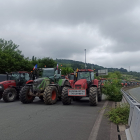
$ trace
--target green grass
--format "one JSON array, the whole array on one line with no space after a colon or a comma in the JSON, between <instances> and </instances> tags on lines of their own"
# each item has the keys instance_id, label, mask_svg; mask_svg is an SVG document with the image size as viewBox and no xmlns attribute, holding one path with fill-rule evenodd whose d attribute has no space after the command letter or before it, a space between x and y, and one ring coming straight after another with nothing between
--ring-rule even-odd
<instances>
[{"instance_id":1,"label":"green grass","mask_svg":"<svg viewBox=\"0 0 140 140\"><path fill-rule=\"evenodd\" d=\"M128 104L125 104L121 105L115 108L111 108L105 115L108 117L110 121L116 124L128 124L128 121L130 108Z\"/></svg>"}]
</instances>

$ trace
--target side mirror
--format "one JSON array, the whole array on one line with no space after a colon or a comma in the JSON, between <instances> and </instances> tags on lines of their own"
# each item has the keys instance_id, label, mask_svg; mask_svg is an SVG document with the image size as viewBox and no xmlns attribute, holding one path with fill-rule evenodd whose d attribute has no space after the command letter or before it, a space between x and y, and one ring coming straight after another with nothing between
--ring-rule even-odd
<instances>
[{"instance_id":1,"label":"side mirror","mask_svg":"<svg viewBox=\"0 0 140 140\"><path fill-rule=\"evenodd\" d=\"M58 69L58 74L60 74L60 69Z\"/></svg>"}]
</instances>

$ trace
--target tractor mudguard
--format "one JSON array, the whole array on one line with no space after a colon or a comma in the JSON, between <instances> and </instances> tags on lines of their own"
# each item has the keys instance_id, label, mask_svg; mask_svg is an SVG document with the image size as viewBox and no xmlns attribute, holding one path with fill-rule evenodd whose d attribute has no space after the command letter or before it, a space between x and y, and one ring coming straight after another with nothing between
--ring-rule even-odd
<instances>
[{"instance_id":1,"label":"tractor mudguard","mask_svg":"<svg viewBox=\"0 0 140 140\"><path fill-rule=\"evenodd\" d=\"M95 79L94 78L93 83L92 85L96 86L98 89L98 81L99 80Z\"/></svg>"},{"instance_id":2,"label":"tractor mudguard","mask_svg":"<svg viewBox=\"0 0 140 140\"><path fill-rule=\"evenodd\" d=\"M50 84L50 79L48 78L44 78L38 88L38 89L43 90Z\"/></svg>"},{"instance_id":3,"label":"tractor mudguard","mask_svg":"<svg viewBox=\"0 0 140 140\"><path fill-rule=\"evenodd\" d=\"M59 79L58 84L60 86L70 86L70 84L68 80L66 79Z\"/></svg>"},{"instance_id":4,"label":"tractor mudguard","mask_svg":"<svg viewBox=\"0 0 140 140\"><path fill-rule=\"evenodd\" d=\"M33 80L30 80L25 83L27 84L33 83Z\"/></svg>"},{"instance_id":5,"label":"tractor mudguard","mask_svg":"<svg viewBox=\"0 0 140 140\"><path fill-rule=\"evenodd\" d=\"M3 85L4 89L4 90L8 88L10 86L15 86L16 88L16 84L15 80L6 80L8 81L4 81L0 82L0 85Z\"/></svg>"}]
</instances>

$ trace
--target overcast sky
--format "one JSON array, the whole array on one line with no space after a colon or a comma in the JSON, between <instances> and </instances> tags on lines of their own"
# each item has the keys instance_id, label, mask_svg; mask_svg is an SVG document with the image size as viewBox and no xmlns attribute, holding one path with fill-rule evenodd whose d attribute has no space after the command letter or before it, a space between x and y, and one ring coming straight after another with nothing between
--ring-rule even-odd
<instances>
[{"instance_id":1,"label":"overcast sky","mask_svg":"<svg viewBox=\"0 0 140 140\"><path fill-rule=\"evenodd\" d=\"M50 57L54 59L68 59L80 61L84 61L85 59L84 54L85 56L84 48L87 52L86 57L87 62L95 64L106 67L110 67L119 68L123 67L129 70L129 65L131 71L135 71L140 72L140 0L0 0L0 38L7 40L12 40L15 44L19 45L19 49L21 50L25 57L32 57L33 55L39 58L46 57Z\"/></svg>"}]
</instances>

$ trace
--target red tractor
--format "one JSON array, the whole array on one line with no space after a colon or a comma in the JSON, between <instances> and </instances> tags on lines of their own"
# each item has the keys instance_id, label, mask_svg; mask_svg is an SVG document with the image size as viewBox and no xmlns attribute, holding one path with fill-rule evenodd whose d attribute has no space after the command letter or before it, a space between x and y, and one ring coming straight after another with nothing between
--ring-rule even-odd
<instances>
[{"instance_id":1,"label":"red tractor","mask_svg":"<svg viewBox=\"0 0 140 140\"><path fill-rule=\"evenodd\" d=\"M97 79L94 79L94 74L93 70L89 69L81 69L76 72L76 79L74 80L69 80L71 86L65 86L62 91L62 102L64 105L68 105L71 104L71 100L74 99L76 98L74 97L80 97L78 98L85 97L89 97L89 102L91 106L96 106L98 102L102 100L102 94L100 88L100 84L99 84Z\"/></svg>"},{"instance_id":2,"label":"red tractor","mask_svg":"<svg viewBox=\"0 0 140 140\"><path fill-rule=\"evenodd\" d=\"M12 102L19 98L19 93L21 89L24 85L28 83L28 84L33 82L33 80L29 80L33 78L32 77L30 73L25 71L19 71L17 72L11 72L10 75L10 80L8 80L9 73L8 75L7 73L7 81L4 81L0 82L0 100L2 97L4 101L7 102Z\"/></svg>"},{"instance_id":3,"label":"red tractor","mask_svg":"<svg viewBox=\"0 0 140 140\"><path fill-rule=\"evenodd\" d=\"M99 82L101 83L101 87L103 87L105 83L105 81L108 79L104 78L100 78Z\"/></svg>"}]
</instances>

